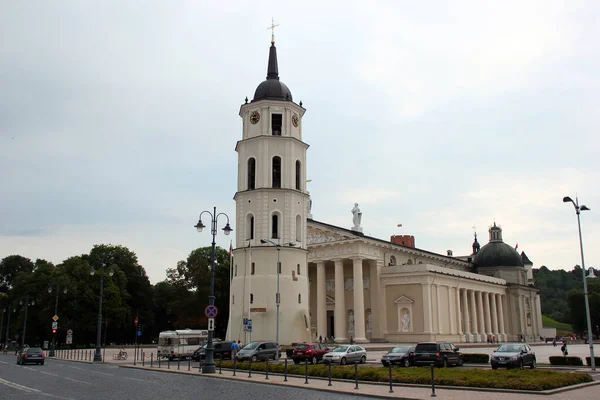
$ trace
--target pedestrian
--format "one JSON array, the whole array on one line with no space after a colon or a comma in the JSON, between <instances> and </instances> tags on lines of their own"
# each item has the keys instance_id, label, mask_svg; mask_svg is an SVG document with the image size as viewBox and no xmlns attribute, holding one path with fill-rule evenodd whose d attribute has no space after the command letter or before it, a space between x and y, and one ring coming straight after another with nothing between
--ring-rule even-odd
<instances>
[{"instance_id":1,"label":"pedestrian","mask_svg":"<svg viewBox=\"0 0 600 400\"><path fill-rule=\"evenodd\" d=\"M556 347L557 343L556 342L556 338L554 338L552 342L553 346Z\"/></svg>"},{"instance_id":2,"label":"pedestrian","mask_svg":"<svg viewBox=\"0 0 600 400\"><path fill-rule=\"evenodd\" d=\"M566 357L568 354L567 346L566 342L563 342L563 344L561 348L562 354L563 352L563 357Z\"/></svg>"},{"instance_id":3,"label":"pedestrian","mask_svg":"<svg viewBox=\"0 0 600 400\"><path fill-rule=\"evenodd\" d=\"M238 346L237 342L235 341L233 341L231 345L231 356L232 360L235 360L237 358Z\"/></svg>"},{"instance_id":4,"label":"pedestrian","mask_svg":"<svg viewBox=\"0 0 600 400\"><path fill-rule=\"evenodd\" d=\"M319 343L322 344L323 338L322 340L322 336L319 336Z\"/></svg>"}]
</instances>

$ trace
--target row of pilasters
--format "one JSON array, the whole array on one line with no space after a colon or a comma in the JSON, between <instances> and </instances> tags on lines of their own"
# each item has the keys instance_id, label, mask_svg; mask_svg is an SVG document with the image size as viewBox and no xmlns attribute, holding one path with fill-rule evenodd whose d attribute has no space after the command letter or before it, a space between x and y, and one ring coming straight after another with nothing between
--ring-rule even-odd
<instances>
[{"instance_id":1,"label":"row of pilasters","mask_svg":"<svg viewBox=\"0 0 600 400\"><path fill-rule=\"evenodd\" d=\"M503 303L506 301L506 295L469 289L462 289L456 288L457 304L457 312L458 334L468 342L485 342L493 337L498 341L506 341L507 335L505 331L505 319Z\"/></svg>"}]
</instances>

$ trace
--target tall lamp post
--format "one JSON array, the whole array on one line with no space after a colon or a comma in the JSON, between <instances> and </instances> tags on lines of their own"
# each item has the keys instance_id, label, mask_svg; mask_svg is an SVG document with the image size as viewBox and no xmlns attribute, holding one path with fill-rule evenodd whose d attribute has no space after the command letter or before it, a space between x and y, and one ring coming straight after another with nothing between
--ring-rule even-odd
<instances>
[{"instance_id":1,"label":"tall lamp post","mask_svg":"<svg viewBox=\"0 0 600 400\"><path fill-rule=\"evenodd\" d=\"M210 283L209 305L213 306L215 302L214 287L215 263L216 244L215 239L217 231L217 223L218 217L222 215L227 218L227 222L224 228L222 228L225 235L229 235L233 231L229 223L229 217L224 213L218 213L215 206L212 213L206 210L200 213L198 223L194 226L198 232L202 232L205 227L201 219L203 214L206 213L210 216L211 220L212 247L211 256ZM216 371L214 360L213 339L214 331L209 330L207 344L205 360L202 370L202 373L215 373Z\"/></svg>"},{"instance_id":2,"label":"tall lamp post","mask_svg":"<svg viewBox=\"0 0 600 400\"><path fill-rule=\"evenodd\" d=\"M586 317L588 336L588 341L590 350L591 364L591 370L596 371L595 364L592 329L590 314L588 292L586 278L586 270L585 266L582 239L580 219L580 212L590 210L587 206L583 205L579 206L578 200L577 196L574 202L568 195L562 199L566 203L571 202L575 209L577 217L579 238L580 250L582 267L583 277L584 296L585 302Z\"/></svg>"},{"instance_id":3,"label":"tall lamp post","mask_svg":"<svg viewBox=\"0 0 600 400\"><path fill-rule=\"evenodd\" d=\"M56 290L55 303L54 316L57 316L58 303L60 288L60 282L56 280ZM53 329L53 333L52 344L49 354L50 357L54 357L55 355L56 338L57 330ZM62 293L67 294L68 290L65 286ZM48 289L48 293L52 293L52 287L51 285Z\"/></svg>"},{"instance_id":4,"label":"tall lamp post","mask_svg":"<svg viewBox=\"0 0 600 400\"><path fill-rule=\"evenodd\" d=\"M277 248L277 261L276 272L277 276L276 307L276 335L277 357L278 361L280 356L279 333L279 327L280 305L280 251L282 246L288 246L293 247L297 244L294 242L290 242L282 244L276 243L271 240L261 239L261 243L265 244L269 243Z\"/></svg>"},{"instance_id":5,"label":"tall lamp post","mask_svg":"<svg viewBox=\"0 0 600 400\"><path fill-rule=\"evenodd\" d=\"M3 307L2 312L2 319L0 322L0 344L2 343L3 327L4 321L4 317L7 310L7 308L5 307ZM7 306L10 307L10 306L11 305ZM10 315L10 310L9 313Z\"/></svg>"},{"instance_id":6,"label":"tall lamp post","mask_svg":"<svg viewBox=\"0 0 600 400\"><path fill-rule=\"evenodd\" d=\"M29 294L25 296L25 301L21 300L20 300L19 304L21 305L25 304L25 312L24 319L23 332L22 339L21 348L23 348L25 343L26 328L27 322L27 318L28 306L32 306L36 304L34 300L29 298Z\"/></svg>"},{"instance_id":7,"label":"tall lamp post","mask_svg":"<svg viewBox=\"0 0 600 400\"><path fill-rule=\"evenodd\" d=\"M8 313L7 324L6 330L5 345L5 349L9 348L8 347L9 339L9 333L11 314L11 308L10 301L9 301L7 309ZM13 309L13 313L14 312L17 310Z\"/></svg>"},{"instance_id":8,"label":"tall lamp post","mask_svg":"<svg viewBox=\"0 0 600 400\"><path fill-rule=\"evenodd\" d=\"M104 274L104 270L107 264L102 261L100 269L100 278L101 276L100 285L99 310L97 324L97 336L95 352L93 360L95 362L102 362L101 349L101 336L102 314L103 288ZM90 271L90 275L95 275L95 270L93 266L92 266ZM112 276L114 273L112 266L109 271L109 276Z\"/></svg>"}]
</instances>

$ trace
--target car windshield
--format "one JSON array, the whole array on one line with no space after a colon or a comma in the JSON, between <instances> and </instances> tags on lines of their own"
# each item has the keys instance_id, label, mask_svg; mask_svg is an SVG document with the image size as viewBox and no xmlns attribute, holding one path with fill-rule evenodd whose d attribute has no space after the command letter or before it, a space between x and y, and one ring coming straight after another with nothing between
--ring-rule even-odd
<instances>
[{"instance_id":1,"label":"car windshield","mask_svg":"<svg viewBox=\"0 0 600 400\"><path fill-rule=\"evenodd\" d=\"M256 348L260 345L260 342L252 342L248 344L242 349L245 350L252 350Z\"/></svg>"},{"instance_id":2,"label":"car windshield","mask_svg":"<svg viewBox=\"0 0 600 400\"><path fill-rule=\"evenodd\" d=\"M42 349L40 348L28 348L27 351L28 354L37 354L42 353Z\"/></svg>"},{"instance_id":3,"label":"car windshield","mask_svg":"<svg viewBox=\"0 0 600 400\"><path fill-rule=\"evenodd\" d=\"M516 345L506 344L501 346L495 351L500 352L511 352L509 353L519 352L521 348L521 346L520 345Z\"/></svg>"},{"instance_id":4,"label":"car windshield","mask_svg":"<svg viewBox=\"0 0 600 400\"><path fill-rule=\"evenodd\" d=\"M332 352L347 352L349 346L343 345L345 346L338 346L333 349Z\"/></svg>"},{"instance_id":5,"label":"car windshield","mask_svg":"<svg viewBox=\"0 0 600 400\"><path fill-rule=\"evenodd\" d=\"M401 347L396 347L391 350L390 353L405 353L409 352L410 348L410 346L399 346Z\"/></svg>"},{"instance_id":6,"label":"car windshield","mask_svg":"<svg viewBox=\"0 0 600 400\"><path fill-rule=\"evenodd\" d=\"M305 350L309 349L309 346L305 344L300 345L296 346L296 349L299 350Z\"/></svg>"}]
</instances>

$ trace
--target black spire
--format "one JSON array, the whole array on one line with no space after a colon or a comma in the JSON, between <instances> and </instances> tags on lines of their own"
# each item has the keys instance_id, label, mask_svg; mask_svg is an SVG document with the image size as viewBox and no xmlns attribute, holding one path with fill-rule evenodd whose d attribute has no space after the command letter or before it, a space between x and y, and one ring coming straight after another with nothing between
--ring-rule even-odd
<instances>
[{"instance_id":1,"label":"black spire","mask_svg":"<svg viewBox=\"0 0 600 400\"><path fill-rule=\"evenodd\" d=\"M268 71L266 79L271 80L269 79L274 79L279 80L278 69L277 57L276 48L274 44L272 41L269 54L268 67Z\"/></svg>"}]
</instances>

